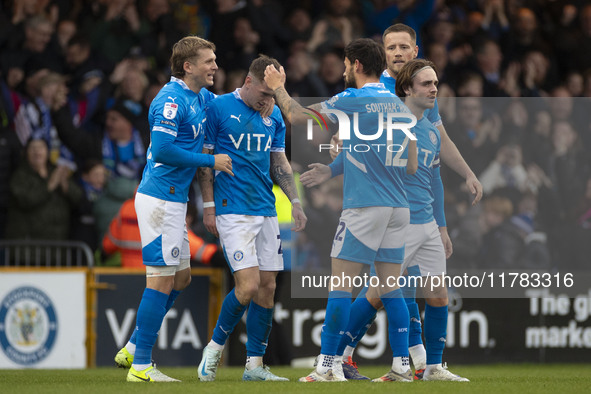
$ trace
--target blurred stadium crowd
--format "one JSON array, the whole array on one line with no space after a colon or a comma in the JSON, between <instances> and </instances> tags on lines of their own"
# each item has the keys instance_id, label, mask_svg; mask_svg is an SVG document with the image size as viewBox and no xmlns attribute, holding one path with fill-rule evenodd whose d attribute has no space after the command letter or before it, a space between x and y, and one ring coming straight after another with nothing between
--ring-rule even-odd
<instances>
[{"instance_id":1,"label":"blurred stadium crowd","mask_svg":"<svg viewBox=\"0 0 591 394\"><path fill-rule=\"evenodd\" d=\"M446 215L455 250L449 266L502 268L521 267L560 270L583 269L591 255L591 127L591 4L584 0L305 0L297 1L263 0L15 0L0 2L0 238L65 239L83 240L95 250L122 203L131 197L140 179L149 140L147 113L152 98L170 78L168 61L172 45L186 34L197 34L216 43L218 69L212 90L220 95L241 86L250 63L260 52L275 57L286 67L288 92L295 97L327 97L343 90L343 47L353 38L370 37L380 40L382 31L395 22L407 23L418 32L419 55L433 61L439 69L439 106L446 130L484 186L485 200L474 208L461 179L445 167L442 175L446 189ZM298 257L293 269L313 269L327 258L342 203L338 181L305 192L309 230L297 239ZM296 142L291 150L294 169L302 170L311 161L327 162L328 154L316 157L314 146ZM65 86L68 90L67 105L61 107L55 102ZM206 237L204 231L195 220L196 231ZM193 202L199 206L199 191Z\"/></svg>"}]
</instances>

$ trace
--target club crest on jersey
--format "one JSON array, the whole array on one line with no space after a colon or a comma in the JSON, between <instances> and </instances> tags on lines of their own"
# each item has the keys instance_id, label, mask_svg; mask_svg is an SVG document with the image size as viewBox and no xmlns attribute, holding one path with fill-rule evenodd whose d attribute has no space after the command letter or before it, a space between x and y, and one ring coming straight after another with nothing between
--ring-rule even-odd
<instances>
[{"instance_id":1,"label":"club crest on jersey","mask_svg":"<svg viewBox=\"0 0 591 394\"><path fill-rule=\"evenodd\" d=\"M240 262L242 260L244 256L242 251L236 251L233 256L235 261L238 262Z\"/></svg>"},{"instance_id":2,"label":"club crest on jersey","mask_svg":"<svg viewBox=\"0 0 591 394\"><path fill-rule=\"evenodd\" d=\"M178 247L174 247L171 252L171 254L173 258L177 258L178 257L180 252Z\"/></svg>"},{"instance_id":3,"label":"club crest on jersey","mask_svg":"<svg viewBox=\"0 0 591 394\"><path fill-rule=\"evenodd\" d=\"M429 134L430 141L434 144L438 143L437 142L437 138L436 134L432 131L430 131Z\"/></svg>"},{"instance_id":4,"label":"club crest on jersey","mask_svg":"<svg viewBox=\"0 0 591 394\"><path fill-rule=\"evenodd\" d=\"M174 119L176 116L178 108L178 104L174 103L167 102L164 106L163 115L166 119Z\"/></svg>"},{"instance_id":5,"label":"club crest on jersey","mask_svg":"<svg viewBox=\"0 0 591 394\"><path fill-rule=\"evenodd\" d=\"M272 121L270 117L265 117L264 119L263 117L263 122L265 126L270 126L272 125Z\"/></svg>"}]
</instances>

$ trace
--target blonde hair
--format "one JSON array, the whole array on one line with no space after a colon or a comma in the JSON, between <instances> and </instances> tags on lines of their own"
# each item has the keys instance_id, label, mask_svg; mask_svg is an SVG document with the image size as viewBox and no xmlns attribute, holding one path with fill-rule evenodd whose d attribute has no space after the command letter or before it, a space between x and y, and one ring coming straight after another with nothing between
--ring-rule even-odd
<instances>
[{"instance_id":1,"label":"blonde hair","mask_svg":"<svg viewBox=\"0 0 591 394\"><path fill-rule=\"evenodd\" d=\"M196 57L198 58L199 50L204 49L210 49L215 52L215 45L211 42L197 36L188 36L183 38L174 44L170 61L172 74L174 77L181 78L185 76L184 63L189 60Z\"/></svg>"}]
</instances>

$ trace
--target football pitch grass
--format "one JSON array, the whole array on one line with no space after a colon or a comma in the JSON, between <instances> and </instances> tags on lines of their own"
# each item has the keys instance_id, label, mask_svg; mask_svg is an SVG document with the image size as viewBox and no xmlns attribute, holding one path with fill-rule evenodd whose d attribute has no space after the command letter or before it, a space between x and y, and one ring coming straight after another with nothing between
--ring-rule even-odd
<instances>
[{"instance_id":1,"label":"football pitch grass","mask_svg":"<svg viewBox=\"0 0 591 394\"><path fill-rule=\"evenodd\" d=\"M455 394L468 393L591 393L591 364L495 364L474 366L462 365L453 365L451 371L471 379L469 383L446 382L374 383L366 381L352 381L340 383L299 383L296 379L309 373L310 369L275 367L271 370L278 375L288 377L291 382L241 382L243 367L221 367L215 382L202 383L198 381L196 368L160 368L163 372L174 378L181 379L182 383L126 383L126 370L105 367L85 370L0 370L0 393L78 393L86 394L99 393L122 393L126 394L139 393L232 393L251 394L294 393L353 394L402 392L407 393ZM360 367L360 372L374 378L387 372L388 366Z\"/></svg>"}]
</instances>

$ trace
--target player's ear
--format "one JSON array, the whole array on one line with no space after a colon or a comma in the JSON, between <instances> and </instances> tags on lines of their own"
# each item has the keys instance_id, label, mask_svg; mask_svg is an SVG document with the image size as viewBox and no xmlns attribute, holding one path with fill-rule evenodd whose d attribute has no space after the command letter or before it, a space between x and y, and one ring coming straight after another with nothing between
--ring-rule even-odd
<instances>
[{"instance_id":1,"label":"player's ear","mask_svg":"<svg viewBox=\"0 0 591 394\"><path fill-rule=\"evenodd\" d=\"M192 63L188 61L185 61L183 65L183 68L186 74L190 74L191 73L191 69Z\"/></svg>"},{"instance_id":2,"label":"player's ear","mask_svg":"<svg viewBox=\"0 0 591 394\"><path fill-rule=\"evenodd\" d=\"M363 64L358 61L360 60L356 59L354 65L354 71L357 73L363 73Z\"/></svg>"}]
</instances>

